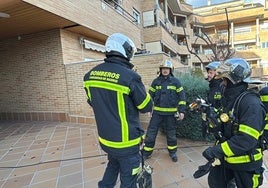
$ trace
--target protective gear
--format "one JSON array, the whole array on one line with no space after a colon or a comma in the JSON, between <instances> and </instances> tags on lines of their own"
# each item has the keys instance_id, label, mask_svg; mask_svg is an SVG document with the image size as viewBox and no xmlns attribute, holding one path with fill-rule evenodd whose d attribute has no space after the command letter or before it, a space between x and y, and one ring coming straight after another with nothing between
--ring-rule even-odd
<instances>
[{"instance_id":1,"label":"protective gear","mask_svg":"<svg viewBox=\"0 0 268 188\"><path fill-rule=\"evenodd\" d=\"M220 165L221 163L219 159L216 159L208 162L204 165L199 166L198 168L199 169L195 171L193 175L195 179L199 178L203 176L208 173L211 169L213 167Z\"/></svg>"},{"instance_id":2,"label":"protective gear","mask_svg":"<svg viewBox=\"0 0 268 188\"><path fill-rule=\"evenodd\" d=\"M161 68L170 68L171 72L175 69L174 68L170 60L165 60L165 62L159 66L160 72L161 70Z\"/></svg>"},{"instance_id":3,"label":"protective gear","mask_svg":"<svg viewBox=\"0 0 268 188\"><path fill-rule=\"evenodd\" d=\"M251 69L248 63L244 59L240 58L232 58L227 60L222 64L220 65L216 71L216 79L222 78L226 78L230 80L233 84L236 84L242 82L248 82L251 74Z\"/></svg>"},{"instance_id":4,"label":"protective gear","mask_svg":"<svg viewBox=\"0 0 268 188\"><path fill-rule=\"evenodd\" d=\"M140 124L138 112L144 113L152 111L153 104L149 94L145 90L144 86L141 81L141 77L135 72L126 68L127 65L122 63L122 60L128 61L124 59L110 58L106 58L104 63L98 65L85 74L84 79L84 87L90 104L93 108L98 129L99 141L103 150L108 153L115 156L130 156L134 151L139 150L139 144L144 133ZM108 130L106 125L110 125Z\"/></svg>"},{"instance_id":5,"label":"protective gear","mask_svg":"<svg viewBox=\"0 0 268 188\"><path fill-rule=\"evenodd\" d=\"M120 33L115 33L108 37L105 44L106 54L107 57L114 56L118 56L123 57L130 61L133 57L135 52L136 52L136 48L134 42L126 36Z\"/></svg>"},{"instance_id":6,"label":"protective gear","mask_svg":"<svg viewBox=\"0 0 268 188\"><path fill-rule=\"evenodd\" d=\"M220 149L220 145L215 145L217 146L209 147L205 150L204 150L202 154L209 162L210 160L210 162L223 157L223 152L221 148Z\"/></svg>"},{"instance_id":7,"label":"protective gear","mask_svg":"<svg viewBox=\"0 0 268 188\"><path fill-rule=\"evenodd\" d=\"M210 63L205 67L208 73L209 70L216 70L219 66L221 63L218 61L214 61Z\"/></svg>"}]
</instances>

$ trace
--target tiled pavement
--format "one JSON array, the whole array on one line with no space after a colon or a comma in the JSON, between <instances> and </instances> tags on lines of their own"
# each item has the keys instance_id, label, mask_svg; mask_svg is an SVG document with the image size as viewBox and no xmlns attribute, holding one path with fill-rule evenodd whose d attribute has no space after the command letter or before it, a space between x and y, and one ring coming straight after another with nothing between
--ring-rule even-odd
<instances>
[{"instance_id":1,"label":"tiled pavement","mask_svg":"<svg viewBox=\"0 0 268 188\"><path fill-rule=\"evenodd\" d=\"M97 139L96 125L88 125L68 123L50 122L22 122L0 121L0 188L53 188L51 187L63 188L69 187L76 188L93 188L97 187L97 183L102 177L107 161L106 157L100 148ZM196 142L189 140L179 139L178 162L174 163L171 161L165 148L166 146L165 136L159 133L157 139L157 145L152 157L148 162L154 168L153 177L153 188L203 188L208 187L207 182L207 175L196 180L192 176L193 172L197 169L198 165L206 163L201 153L209 144L202 142ZM268 178L268 171L267 167L265 172L266 178L261 188L268 187L267 176ZM268 151L265 154L265 163L268 164ZM119 181L115 187L119 188Z\"/></svg>"}]
</instances>

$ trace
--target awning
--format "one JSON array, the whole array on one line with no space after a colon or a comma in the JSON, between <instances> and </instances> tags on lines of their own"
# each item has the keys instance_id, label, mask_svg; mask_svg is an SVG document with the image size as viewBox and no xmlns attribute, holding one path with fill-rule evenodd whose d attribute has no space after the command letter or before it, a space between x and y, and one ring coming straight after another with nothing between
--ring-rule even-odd
<instances>
[{"instance_id":1,"label":"awning","mask_svg":"<svg viewBox=\"0 0 268 188\"><path fill-rule=\"evenodd\" d=\"M103 52L104 54L105 50L105 46L101 44L100 44L90 41L84 39L83 42L84 40L84 45L86 49L91 49L96 51Z\"/></svg>"}]
</instances>

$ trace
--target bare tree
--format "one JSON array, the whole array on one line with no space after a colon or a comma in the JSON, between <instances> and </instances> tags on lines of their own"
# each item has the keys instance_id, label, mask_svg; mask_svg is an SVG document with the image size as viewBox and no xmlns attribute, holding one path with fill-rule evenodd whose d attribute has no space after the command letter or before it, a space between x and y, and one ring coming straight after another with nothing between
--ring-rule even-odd
<instances>
[{"instance_id":1,"label":"bare tree","mask_svg":"<svg viewBox=\"0 0 268 188\"><path fill-rule=\"evenodd\" d=\"M234 55L234 50L231 49L230 42L230 24L228 16L227 8L225 8L226 19L227 23L227 38L220 34L219 33L215 33L215 34L210 36L200 28L201 30L201 32L196 32L195 34L197 37L193 43L192 42L193 45L196 44L198 38L199 38L204 41L209 48L212 52L212 54L210 57L206 57L208 58L208 61L223 61L229 58ZM204 63L197 53L196 52L191 46L193 46L191 44L189 45L188 39L186 39L186 43L188 51L192 54L196 56L202 64ZM184 33L186 36L186 31L185 26L186 28L185 24L183 27Z\"/></svg>"}]
</instances>

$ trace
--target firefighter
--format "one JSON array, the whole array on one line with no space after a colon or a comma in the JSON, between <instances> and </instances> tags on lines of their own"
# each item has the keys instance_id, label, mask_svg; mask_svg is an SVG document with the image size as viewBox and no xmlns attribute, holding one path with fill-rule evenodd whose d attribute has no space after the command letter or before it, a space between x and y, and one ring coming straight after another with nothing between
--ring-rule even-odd
<instances>
[{"instance_id":1,"label":"firefighter","mask_svg":"<svg viewBox=\"0 0 268 188\"><path fill-rule=\"evenodd\" d=\"M263 87L260 91L259 93L262 101L264 105L266 110L266 114L265 123L264 133L263 133L265 138L267 139L267 143L268 141L268 87L266 86L267 87ZM266 149L268 149L267 147Z\"/></svg>"},{"instance_id":2,"label":"firefighter","mask_svg":"<svg viewBox=\"0 0 268 188\"><path fill-rule=\"evenodd\" d=\"M219 79L215 79L215 76L216 70L220 64L220 62L216 61L210 63L206 66L207 74L207 79L206 79L209 83L209 90L207 96L207 100L209 104L210 104L217 109L219 109L221 106L221 90L222 92L221 81L223 80Z\"/></svg>"},{"instance_id":3,"label":"firefighter","mask_svg":"<svg viewBox=\"0 0 268 188\"><path fill-rule=\"evenodd\" d=\"M163 125L165 126L168 152L173 162L177 162L177 158L176 151L177 153L177 148L176 127L177 121L175 116L177 115L180 120L184 119L185 108L186 104L185 97L185 93L181 84L179 80L173 76L173 68L172 64L168 59L158 68L160 69L159 76L155 79L153 81L149 89L149 92L154 103L153 111L146 134L143 151L144 157L146 159L151 157L155 144L156 137L160 126Z\"/></svg>"},{"instance_id":4,"label":"firefighter","mask_svg":"<svg viewBox=\"0 0 268 188\"><path fill-rule=\"evenodd\" d=\"M214 61L210 63L205 67L207 71L207 77L206 79L209 83L209 89L207 95L207 100L208 104L209 104L217 110L221 108L221 98L222 86L221 84L222 80L220 79L215 79L216 70L220 64L220 62L218 61ZM206 117L206 113L202 113L202 136L205 138L210 131L211 131L210 128L209 122Z\"/></svg>"},{"instance_id":5,"label":"firefighter","mask_svg":"<svg viewBox=\"0 0 268 188\"><path fill-rule=\"evenodd\" d=\"M119 173L121 182L120 188L136 188L136 181L141 159L140 154L140 145L144 131L140 125L139 116L139 112L146 113L151 111L153 104L149 94L147 93L139 75L132 70L133 66L130 62L135 52L135 46L132 40L120 33L114 33L106 39L105 48L106 49L104 62L96 66L84 75L84 86L88 100L87 101L94 111L101 148L108 154L108 163L102 179L98 184L98 188L115 187Z\"/></svg>"},{"instance_id":6,"label":"firefighter","mask_svg":"<svg viewBox=\"0 0 268 188\"><path fill-rule=\"evenodd\" d=\"M254 92L246 92L248 87L248 82L250 79L251 69L248 63L244 59L238 58L232 58L227 60L219 66L216 72L216 78L223 78L222 84L225 86L222 96L226 101L223 105L223 109L229 116L229 120L225 117L225 123L222 123L220 127L217 127L218 131L222 136L219 143L216 145L208 148L203 152L203 156L209 161L213 161L216 159L221 159L221 164L218 166L212 167L208 176L208 183L211 188L226 188L229 182L234 178L237 187L240 188L259 187L263 181L263 170L262 166L263 158L259 140L264 128L265 109L262 105L259 97Z\"/></svg>"}]
</instances>

